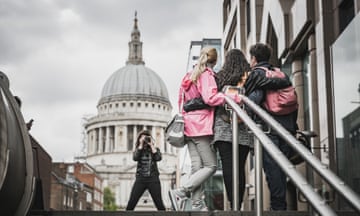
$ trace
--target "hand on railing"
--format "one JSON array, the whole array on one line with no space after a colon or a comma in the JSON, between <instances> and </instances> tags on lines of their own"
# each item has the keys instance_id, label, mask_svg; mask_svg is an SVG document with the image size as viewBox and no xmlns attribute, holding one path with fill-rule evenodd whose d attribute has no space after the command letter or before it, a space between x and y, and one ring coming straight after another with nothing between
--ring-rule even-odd
<instances>
[{"instance_id":1,"label":"hand on railing","mask_svg":"<svg viewBox=\"0 0 360 216\"><path fill-rule=\"evenodd\" d=\"M317 135L315 132L311 131L298 131L297 130L296 135L297 140L311 152L312 152L310 139L317 136ZM298 165L304 162L304 160L302 156L300 154L293 150L292 153L292 155L290 155L289 159L294 165Z\"/></svg>"}]
</instances>

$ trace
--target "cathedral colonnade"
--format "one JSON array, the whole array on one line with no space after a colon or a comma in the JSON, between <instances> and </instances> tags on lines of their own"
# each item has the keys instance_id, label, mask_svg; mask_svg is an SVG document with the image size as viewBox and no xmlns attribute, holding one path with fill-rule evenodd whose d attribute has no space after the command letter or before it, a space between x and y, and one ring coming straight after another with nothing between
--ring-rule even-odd
<instances>
[{"instance_id":1,"label":"cathedral colonnade","mask_svg":"<svg viewBox=\"0 0 360 216\"><path fill-rule=\"evenodd\" d=\"M122 151L132 151L135 143L137 134L142 130L149 130L154 138L157 137L156 141L156 145L160 148L162 152L172 152L173 147L164 145L164 132L165 128L159 126L155 127L151 125L107 125L103 126L95 127L87 132L87 138L88 148L87 150L89 155L95 154L108 153Z\"/></svg>"}]
</instances>

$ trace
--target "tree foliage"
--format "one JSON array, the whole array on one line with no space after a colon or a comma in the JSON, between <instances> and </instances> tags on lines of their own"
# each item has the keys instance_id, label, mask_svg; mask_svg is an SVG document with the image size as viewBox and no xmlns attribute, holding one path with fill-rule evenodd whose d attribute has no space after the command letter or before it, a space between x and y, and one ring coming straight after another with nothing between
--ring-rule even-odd
<instances>
[{"instance_id":1,"label":"tree foliage","mask_svg":"<svg viewBox=\"0 0 360 216\"><path fill-rule=\"evenodd\" d=\"M117 207L115 201L115 197L114 193L109 189L111 188L105 187L104 190L104 210L112 211L116 211L117 209Z\"/></svg>"}]
</instances>

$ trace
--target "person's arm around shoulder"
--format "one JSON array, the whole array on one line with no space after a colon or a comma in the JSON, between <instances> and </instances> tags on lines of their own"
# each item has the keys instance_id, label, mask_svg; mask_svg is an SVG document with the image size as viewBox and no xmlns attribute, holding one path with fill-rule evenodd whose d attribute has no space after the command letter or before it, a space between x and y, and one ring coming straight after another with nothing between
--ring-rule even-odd
<instances>
[{"instance_id":1,"label":"person's arm around shoulder","mask_svg":"<svg viewBox=\"0 0 360 216\"><path fill-rule=\"evenodd\" d=\"M211 69L207 69L199 78L197 82L198 89L205 103L211 106L216 106L223 105L225 102L225 94L221 92L218 91L217 85L214 77L214 73ZM236 103L240 103L241 100L238 94L230 94L229 97L233 99Z\"/></svg>"},{"instance_id":2,"label":"person's arm around shoulder","mask_svg":"<svg viewBox=\"0 0 360 216\"><path fill-rule=\"evenodd\" d=\"M257 89L255 90L249 95L248 96L249 99L258 105L261 105L262 101L263 103L264 97L264 91L265 90ZM245 106L245 109L249 116L253 116L254 114L253 110L251 109L247 106Z\"/></svg>"},{"instance_id":3,"label":"person's arm around shoulder","mask_svg":"<svg viewBox=\"0 0 360 216\"><path fill-rule=\"evenodd\" d=\"M291 85L291 83L288 76L285 76L285 78L270 78L266 77L266 73L263 69L259 68L255 68L250 74L247 81L246 85L251 85L252 82L255 86L255 88L259 88L264 90L279 89L287 87Z\"/></svg>"}]
</instances>

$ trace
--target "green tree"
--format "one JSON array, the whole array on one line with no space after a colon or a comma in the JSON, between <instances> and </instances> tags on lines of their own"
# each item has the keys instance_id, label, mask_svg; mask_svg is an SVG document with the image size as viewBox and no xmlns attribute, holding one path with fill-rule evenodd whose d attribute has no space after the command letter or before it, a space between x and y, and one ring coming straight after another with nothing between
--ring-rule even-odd
<instances>
[{"instance_id":1,"label":"green tree","mask_svg":"<svg viewBox=\"0 0 360 216\"><path fill-rule=\"evenodd\" d=\"M116 211L117 209L117 207L115 201L115 197L114 193L109 189L111 188L105 187L104 190L104 210L112 211Z\"/></svg>"}]
</instances>

